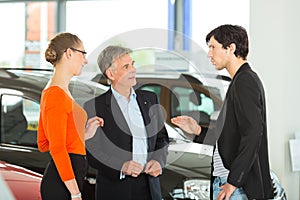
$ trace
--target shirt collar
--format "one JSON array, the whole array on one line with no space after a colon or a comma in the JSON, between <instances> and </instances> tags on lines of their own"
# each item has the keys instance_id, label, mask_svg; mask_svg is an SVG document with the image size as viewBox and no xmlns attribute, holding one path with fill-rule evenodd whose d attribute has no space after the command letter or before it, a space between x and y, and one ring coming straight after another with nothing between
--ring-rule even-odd
<instances>
[{"instance_id":1,"label":"shirt collar","mask_svg":"<svg viewBox=\"0 0 300 200\"><path fill-rule=\"evenodd\" d=\"M126 98L124 96L119 93L111 86L112 93L116 99ZM133 88L131 88L130 100L131 99L133 98L136 99L136 95L137 96Z\"/></svg>"}]
</instances>

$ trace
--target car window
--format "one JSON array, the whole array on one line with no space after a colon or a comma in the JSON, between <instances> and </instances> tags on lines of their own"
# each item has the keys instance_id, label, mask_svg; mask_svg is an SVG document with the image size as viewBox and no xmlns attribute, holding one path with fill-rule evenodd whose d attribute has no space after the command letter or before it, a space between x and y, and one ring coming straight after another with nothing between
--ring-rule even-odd
<instances>
[{"instance_id":1,"label":"car window","mask_svg":"<svg viewBox=\"0 0 300 200\"><path fill-rule=\"evenodd\" d=\"M161 94L162 86L158 84L149 84L141 86L140 89L151 91L156 93L159 98L164 98L169 99L170 112L169 115L170 118L177 116L183 115L187 115L193 117L199 124L203 124L207 125L210 121L210 115L215 112L216 108L215 109L215 104L212 98L201 92L197 91L190 87L185 87L177 86L173 87L170 91L162 96ZM171 97L167 98L166 94L167 96L168 93Z\"/></svg>"},{"instance_id":2,"label":"car window","mask_svg":"<svg viewBox=\"0 0 300 200\"><path fill-rule=\"evenodd\" d=\"M39 108L39 104L29 99L16 95L5 94L1 96L1 143L11 144L15 144L33 147L37 147L36 138L37 140L37 130L39 114L40 109Z\"/></svg>"},{"instance_id":3,"label":"car window","mask_svg":"<svg viewBox=\"0 0 300 200\"><path fill-rule=\"evenodd\" d=\"M160 103L161 90L161 86L159 85L154 85L150 84L152 85L144 85L139 89L150 91L156 93L158 100Z\"/></svg>"},{"instance_id":4,"label":"car window","mask_svg":"<svg viewBox=\"0 0 300 200\"><path fill-rule=\"evenodd\" d=\"M213 100L209 97L202 93L200 95L201 103L202 101L201 105L197 106L196 108L200 111L206 112L207 114L211 115L214 111L214 105Z\"/></svg>"},{"instance_id":5,"label":"car window","mask_svg":"<svg viewBox=\"0 0 300 200\"><path fill-rule=\"evenodd\" d=\"M203 93L202 93L191 88L181 87L176 87L172 88L173 95L171 95L171 106L174 105L177 107L171 109L172 114L171 115L171 116L175 116L180 114L183 115L187 115L192 117L201 124L201 123L208 124L210 120L210 115L214 112L215 108L214 107L214 103L212 99Z\"/></svg>"}]
</instances>

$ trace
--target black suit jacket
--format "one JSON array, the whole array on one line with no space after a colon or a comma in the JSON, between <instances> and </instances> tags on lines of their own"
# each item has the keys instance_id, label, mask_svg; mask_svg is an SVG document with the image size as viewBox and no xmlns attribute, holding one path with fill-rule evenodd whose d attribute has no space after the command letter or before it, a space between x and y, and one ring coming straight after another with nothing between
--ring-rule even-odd
<instances>
[{"instance_id":1,"label":"black suit jacket","mask_svg":"<svg viewBox=\"0 0 300 200\"><path fill-rule=\"evenodd\" d=\"M269 199L273 198L273 190L269 167L266 111L265 96L263 86L257 74L253 72L248 63L246 63L239 68L228 89L224 103L214 129L208 131L203 142L214 145L217 139L219 151L224 165L230 172L228 178L229 183L237 187L241 187L245 190L246 194L249 199Z\"/></svg>"},{"instance_id":2,"label":"black suit jacket","mask_svg":"<svg viewBox=\"0 0 300 200\"><path fill-rule=\"evenodd\" d=\"M98 170L97 178L100 177L104 177L113 183L113 185L97 185L97 187L108 188L115 188L116 194L114 194L116 198L127 199L124 195L131 190L128 184L122 184L122 180L120 180L120 171L123 163L132 159L132 143L133 139L129 128L117 102L110 89L105 93L85 103L84 107L88 114L88 117L98 116L104 118L104 126L98 129L94 137L86 142L87 154L88 160L90 165ZM167 132L165 127L163 114L155 94L151 92L140 90L136 90L138 104L140 108L148 137L148 160L157 160L163 168L165 167L167 155L167 151L169 140ZM157 177L148 176L150 191L153 199L161 199L161 195L159 178Z\"/></svg>"}]
</instances>

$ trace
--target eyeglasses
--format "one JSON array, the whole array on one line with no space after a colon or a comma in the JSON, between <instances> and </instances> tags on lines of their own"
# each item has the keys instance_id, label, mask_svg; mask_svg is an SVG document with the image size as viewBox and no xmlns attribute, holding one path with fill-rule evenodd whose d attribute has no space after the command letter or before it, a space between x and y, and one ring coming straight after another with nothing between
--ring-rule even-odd
<instances>
[{"instance_id":1,"label":"eyeglasses","mask_svg":"<svg viewBox=\"0 0 300 200\"><path fill-rule=\"evenodd\" d=\"M70 49L73 49L71 50L76 51L82 53L83 55L87 54L87 52L73 48L74 47L70 47Z\"/></svg>"}]
</instances>

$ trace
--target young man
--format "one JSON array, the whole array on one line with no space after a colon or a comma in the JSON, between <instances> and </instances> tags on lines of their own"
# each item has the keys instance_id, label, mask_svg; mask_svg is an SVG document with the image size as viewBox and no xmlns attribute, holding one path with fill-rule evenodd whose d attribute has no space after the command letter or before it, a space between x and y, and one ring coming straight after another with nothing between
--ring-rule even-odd
<instances>
[{"instance_id":1,"label":"young man","mask_svg":"<svg viewBox=\"0 0 300 200\"><path fill-rule=\"evenodd\" d=\"M208 56L217 70L226 69L232 78L223 106L214 129L208 130L204 141L210 143L214 141L215 148L213 156L213 169L212 173L213 193L212 198L220 200L225 199L272 199L274 195L273 190L272 181L270 176L268 152L266 111L265 96L263 86L259 78L247 62L248 48L248 38L246 30L242 26L226 25L222 25L213 30L207 35L206 39L209 49ZM185 116L180 116L172 119L172 123L178 126L187 132L197 134L195 141L199 136L202 128L192 118Z\"/></svg>"},{"instance_id":2,"label":"young man","mask_svg":"<svg viewBox=\"0 0 300 200\"><path fill-rule=\"evenodd\" d=\"M109 46L101 52L98 58L98 64L101 71L108 79L111 84L111 88L105 93L87 102L84 107L89 116L101 116L104 120L104 126L98 130L95 136L87 142L88 158L89 164L98 170L96 188L96 196L97 200L111 199L138 200L158 200L162 199L159 178L166 163L169 138L164 123L163 115L159 105L158 100L155 94L151 92L139 90L134 90L133 87L136 83L134 62L130 55L131 50L118 46Z\"/></svg>"}]
</instances>

